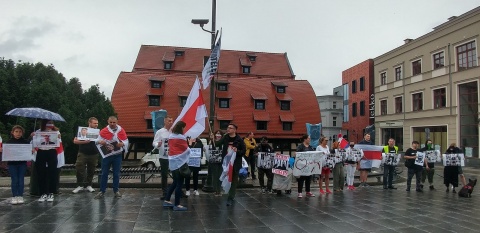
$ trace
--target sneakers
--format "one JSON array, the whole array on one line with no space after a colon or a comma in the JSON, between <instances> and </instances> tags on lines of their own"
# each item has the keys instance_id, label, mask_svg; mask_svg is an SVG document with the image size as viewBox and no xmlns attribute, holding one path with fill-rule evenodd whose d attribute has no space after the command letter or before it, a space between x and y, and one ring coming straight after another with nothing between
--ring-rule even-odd
<instances>
[{"instance_id":1,"label":"sneakers","mask_svg":"<svg viewBox=\"0 0 480 233\"><path fill-rule=\"evenodd\" d=\"M331 194L332 192L328 189L326 189L326 193Z\"/></svg>"},{"instance_id":2,"label":"sneakers","mask_svg":"<svg viewBox=\"0 0 480 233\"><path fill-rule=\"evenodd\" d=\"M85 189L81 186L79 186L73 190L72 193L76 193L75 194L79 192L80 191L84 190Z\"/></svg>"},{"instance_id":3,"label":"sneakers","mask_svg":"<svg viewBox=\"0 0 480 233\"><path fill-rule=\"evenodd\" d=\"M48 195L47 198L47 202L53 202L54 200L54 194L52 193Z\"/></svg>"},{"instance_id":4,"label":"sneakers","mask_svg":"<svg viewBox=\"0 0 480 233\"><path fill-rule=\"evenodd\" d=\"M19 204L23 204L24 202L24 200L22 196L18 196L17 199L17 203Z\"/></svg>"},{"instance_id":5,"label":"sneakers","mask_svg":"<svg viewBox=\"0 0 480 233\"><path fill-rule=\"evenodd\" d=\"M194 190L194 194L195 196L199 196L199 192L196 190Z\"/></svg>"},{"instance_id":6,"label":"sneakers","mask_svg":"<svg viewBox=\"0 0 480 233\"><path fill-rule=\"evenodd\" d=\"M10 204L14 205L18 204L18 200L17 197L12 197L10 203Z\"/></svg>"},{"instance_id":7,"label":"sneakers","mask_svg":"<svg viewBox=\"0 0 480 233\"><path fill-rule=\"evenodd\" d=\"M38 200L38 202L45 202L46 201L48 196L45 194L43 194Z\"/></svg>"},{"instance_id":8,"label":"sneakers","mask_svg":"<svg viewBox=\"0 0 480 233\"><path fill-rule=\"evenodd\" d=\"M298 193L297 198L302 198L302 196L303 198L302 193Z\"/></svg>"},{"instance_id":9,"label":"sneakers","mask_svg":"<svg viewBox=\"0 0 480 233\"><path fill-rule=\"evenodd\" d=\"M306 195L308 197L315 197L315 195L311 192L307 192Z\"/></svg>"},{"instance_id":10,"label":"sneakers","mask_svg":"<svg viewBox=\"0 0 480 233\"><path fill-rule=\"evenodd\" d=\"M86 187L87 191L88 191L92 193L93 192L95 192L95 188L94 190L91 186L88 186Z\"/></svg>"},{"instance_id":11,"label":"sneakers","mask_svg":"<svg viewBox=\"0 0 480 233\"><path fill-rule=\"evenodd\" d=\"M116 193L115 191L114 197L117 198L121 198L122 196L122 195L118 190Z\"/></svg>"},{"instance_id":12,"label":"sneakers","mask_svg":"<svg viewBox=\"0 0 480 233\"><path fill-rule=\"evenodd\" d=\"M174 204L170 202L164 201L163 203L163 207L166 208L174 207Z\"/></svg>"},{"instance_id":13,"label":"sneakers","mask_svg":"<svg viewBox=\"0 0 480 233\"><path fill-rule=\"evenodd\" d=\"M233 204L233 200L232 199L228 199L226 203L226 206L232 206Z\"/></svg>"},{"instance_id":14,"label":"sneakers","mask_svg":"<svg viewBox=\"0 0 480 233\"><path fill-rule=\"evenodd\" d=\"M95 195L94 199L102 199L104 197L104 193L102 192L100 192L96 195Z\"/></svg>"},{"instance_id":15,"label":"sneakers","mask_svg":"<svg viewBox=\"0 0 480 233\"><path fill-rule=\"evenodd\" d=\"M325 194L324 190L322 189L320 189L320 195Z\"/></svg>"},{"instance_id":16,"label":"sneakers","mask_svg":"<svg viewBox=\"0 0 480 233\"><path fill-rule=\"evenodd\" d=\"M261 193L264 194L266 193L266 189L265 188L261 188Z\"/></svg>"},{"instance_id":17,"label":"sneakers","mask_svg":"<svg viewBox=\"0 0 480 233\"><path fill-rule=\"evenodd\" d=\"M173 209L175 211L187 211L187 207L186 207L179 205L178 206L174 206Z\"/></svg>"},{"instance_id":18,"label":"sneakers","mask_svg":"<svg viewBox=\"0 0 480 233\"><path fill-rule=\"evenodd\" d=\"M185 192L187 193L184 195L189 196L190 196L190 191L189 190Z\"/></svg>"}]
</instances>

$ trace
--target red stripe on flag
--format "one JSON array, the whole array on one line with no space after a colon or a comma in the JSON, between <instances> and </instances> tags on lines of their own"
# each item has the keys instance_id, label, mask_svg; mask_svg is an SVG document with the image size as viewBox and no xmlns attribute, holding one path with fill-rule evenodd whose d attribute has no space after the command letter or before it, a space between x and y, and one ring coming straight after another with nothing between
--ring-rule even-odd
<instances>
[{"instance_id":1,"label":"red stripe on flag","mask_svg":"<svg viewBox=\"0 0 480 233\"><path fill-rule=\"evenodd\" d=\"M229 166L228 170L229 168L228 173L228 181L231 183L233 179L233 167L232 163L229 163L228 167Z\"/></svg>"},{"instance_id":2,"label":"red stripe on flag","mask_svg":"<svg viewBox=\"0 0 480 233\"><path fill-rule=\"evenodd\" d=\"M189 131L191 127L193 127L196 123L197 122L196 119L198 107L205 104L204 103L202 93L200 89L198 90L199 94L196 100L195 101L185 114L183 118L181 120L185 122L186 124L184 131L185 132Z\"/></svg>"},{"instance_id":3,"label":"red stripe on flag","mask_svg":"<svg viewBox=\"0 0 480 233\"><path fill-rule=\"evenodd\" d=\"M382 152L380 151L365 151L364 149L363 153L364 151L364 156L366 159L373 160L381 160L382 158Z\"/></svg>"}]
</instances>

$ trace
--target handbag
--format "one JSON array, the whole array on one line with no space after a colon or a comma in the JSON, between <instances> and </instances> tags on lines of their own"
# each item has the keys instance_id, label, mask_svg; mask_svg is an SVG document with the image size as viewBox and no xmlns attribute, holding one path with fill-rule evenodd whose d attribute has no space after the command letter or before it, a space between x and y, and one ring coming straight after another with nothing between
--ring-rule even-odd
<instances>
[{"instance_id":1,"label":"handbag","mask_svg":"<svg viewBox=\"0 0 480 233\"><path fill-rule=\"evenodd\" d=\"M179 169L180 174L181 176L186 178L190 177L191 173L191 172L189 168L188 163L186 163L182 165Z\"/></svg>"}]
</instances>

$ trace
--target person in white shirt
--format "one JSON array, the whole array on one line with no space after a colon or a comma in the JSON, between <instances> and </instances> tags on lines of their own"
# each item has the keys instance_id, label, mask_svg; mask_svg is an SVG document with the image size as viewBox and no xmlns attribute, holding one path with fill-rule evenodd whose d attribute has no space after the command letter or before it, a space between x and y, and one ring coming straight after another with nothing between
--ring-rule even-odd
<instances>
[{"instance_id":1,"label":"person in white shirt","mask_svg":"<svg viewBox=\"0 0 480 233\"><path fill-rule=\"evenodd\" d=\"M164 200L167 192L168 184L167 185L169 166L168 155L166 152L168 149L168 139L171 133L170 129L171 129L173 122L173 118L168 115L164 119L164 127L157 131L154 138L152 145L155 149L158 149L159 159L161 170L161 181L162 195L161 200Z\"/></svg>"}]
</instances>

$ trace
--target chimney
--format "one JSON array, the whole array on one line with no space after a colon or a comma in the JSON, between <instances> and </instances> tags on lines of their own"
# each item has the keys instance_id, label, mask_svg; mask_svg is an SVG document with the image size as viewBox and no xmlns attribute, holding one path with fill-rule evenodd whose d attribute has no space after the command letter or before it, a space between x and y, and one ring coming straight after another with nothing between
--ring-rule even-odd
<instances>
[{"instance_id":1,"label":"chimney","mask_svg":"<svg viewBox=\"0 0 480 233\"><path fill-rule=\"evenodd\" d=\"M404 44L410 43L410 42L414 40L412 39L408 38L404 40Z\"/></svg>"}]
</instances>

